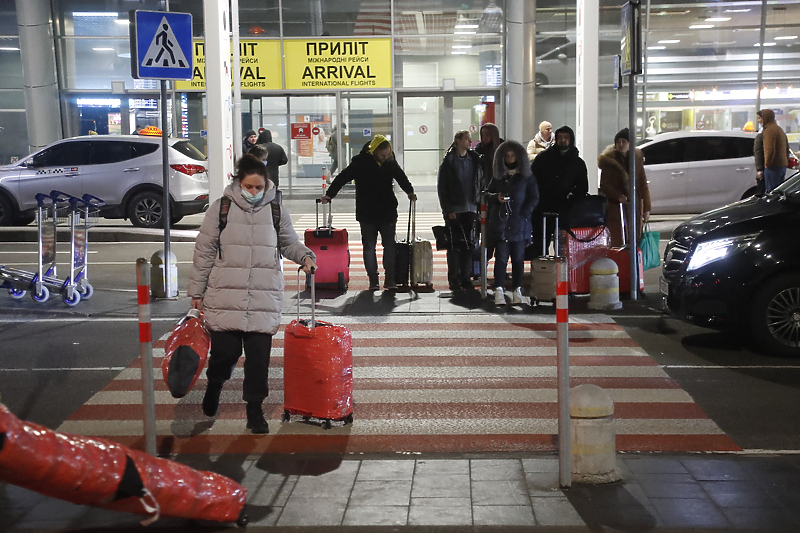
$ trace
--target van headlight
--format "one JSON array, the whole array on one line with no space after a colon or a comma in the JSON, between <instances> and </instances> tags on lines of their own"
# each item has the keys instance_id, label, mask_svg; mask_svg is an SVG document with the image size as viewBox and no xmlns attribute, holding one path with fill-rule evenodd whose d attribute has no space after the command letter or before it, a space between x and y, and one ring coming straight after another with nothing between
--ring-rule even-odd
<instances>
[{"instance_id":1,"label":"van headlight","mask_svg":"<svg viewBox=\"0 0 800 533\"><path fill-rule=\"evenodd\" d=\"M742 249L750 245L758 235L750 235L720 239L700 243L694 251L692 255L686 271L691 271L699 269L708 264L722 259L738 250Z\"/></svg>"}]
</instances>

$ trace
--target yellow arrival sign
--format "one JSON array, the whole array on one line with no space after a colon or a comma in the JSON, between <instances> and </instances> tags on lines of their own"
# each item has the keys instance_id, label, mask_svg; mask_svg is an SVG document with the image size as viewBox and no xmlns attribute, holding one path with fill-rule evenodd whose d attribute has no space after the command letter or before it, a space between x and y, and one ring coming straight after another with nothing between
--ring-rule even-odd
<instances>
[{"instance_id":1,"label":"yellow arrival sign","mask_svg":"<svg viewBox=\"0 0 800 533\"><path fill-rule=\"evenodd\" d=\"M280 40L241 40L240 45L240 76L242 90L282 90ZM204 41L200 39L194 39L194 75L192 81L175 81L175 89L181 91L205 91L205 64Z\"/></svg>"},{"instance_id":2,"label":"yellow arrival sign","mask_svg":"<svg viewBox=\"0 0 800 533\"><path fill-rule=\"evenodd\" d=\"M343 39L284 40L286 86L287 90L310 89L372 89L379 88L388 89L392 87L392 59L391 38L362 39L356 37Z\"/></svg>"}]
</instances>

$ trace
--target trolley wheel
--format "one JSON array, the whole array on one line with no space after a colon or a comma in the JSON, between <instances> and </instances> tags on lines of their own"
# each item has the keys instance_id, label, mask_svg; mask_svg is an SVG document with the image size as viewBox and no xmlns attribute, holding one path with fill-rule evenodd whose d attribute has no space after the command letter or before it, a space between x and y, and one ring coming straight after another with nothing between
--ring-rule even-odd
<instances>
[{"instance_id":1,"label":"trolley wheel","mask_svg":"<svg viewBox=\"0 0 800 533\"><path fill-rule=\"evenodd\" d=\"M249 522L249 518L247 514L245 513L245 509L243 508L238 517L236 522L237 526L241 527L245 527L247 526Z\"/></svg>"},{"instance_id":2,"label":"trolley wheel","mask_svg":"<svg viewBox=\"0 0 800 533\"><path fill-rule=\"evenodd\" d=\"M332 425L330 419L326 419L322 421L322 425L323 429L327 430L331 429Z\"/></svg>"},{"instance_id":3,"label":"trolley wheel","mask_svg":"<svg viewBox=\"0 0 800 533\"><path fill-rule=\"evenodd\" d=\"M353 412L345 417L344 422L346 424L352 424L354 420Z\"/></svg>"},{"instance_id":4,"label":"trolley wheel","mask_svg":"<svg viewBox=\"0 0 800 533\"><path fill-rule=\"evenodd\" d=\"M27 291L23 289L11 288L8 289L8 290L10 297L17 300L22 299L25 295Z\"/></svg>"},{"instance_id":5,"label":"trolley wheel","mask_svg":"<svg viewBox=\"0 0 800 533\"><path fill-rule=\"evenodd\" d=\"M80 302L81 298L80 294L77 290L73 290L71 300L69 297L69 291L65 291L62 295L62 299L64 303L71 307L75 306Z\"/></svg>"},{"instance_id":6,"label":"trolley wheel","mask_svg":"<svg viewBox=\"0 0 800 533\"><path fill-rule=\"evenodd\" d=\"M83 290L79 290L80 295L82 300L87 300L91 298L93 294L93 287L90 283L86 283L86 284Z\"/></svg>"},{"instance_id":7,"label":"trolley wheel","mask_svg":"<svg viewBox=\"0 0 800 533\"><path fill-rule=\"evenodd\" d=\"M281 421L286 422L290 421L290 414L288 411L284 411L281 416Z\"/></svg>"},{"instance_id":8,"label":"trolley wheel","mask_svg":"<svg viewBox=\"0 0 800 533\"><path fill-rule=\"evenodd\" d=\"M41 295L36 293L35 289L31 291L31 296L34 301L39 302L43 302L47 301L50 295L49 289L45 286L42 286Z\"/></svg>"},{"instance_id":9,"label":"trolley wheel","mask_svg":"<svg viewBox=\"0 0 800 533\"><path fill-rule=\"evenodd\" d=\"M345 280L345 273L343 272L339 272L338 275L338 289L341 290L346 291L348 287L347 283Z\"/></svg>"}]
</instances>

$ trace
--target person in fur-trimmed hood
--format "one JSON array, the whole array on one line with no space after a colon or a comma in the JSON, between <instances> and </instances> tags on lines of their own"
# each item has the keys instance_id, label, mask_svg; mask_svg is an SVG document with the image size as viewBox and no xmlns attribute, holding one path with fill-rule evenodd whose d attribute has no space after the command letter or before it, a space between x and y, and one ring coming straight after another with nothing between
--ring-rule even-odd
<instances>
[{"instance_id":1,"label":"person in fur-trimmed hood","mask_svg":"<svg viewBox=\"0 0 800 533\"><path fill-rule=\"evenodd\" d=\"M630 240L630 216L627 209L625 209L627 237L623 239L620 215L620 204L627 204L629 197L629 131L627 127L616 134L613 145L609 146L598 158L598 166L601 171L600 186L601 193L606 197L607 215L607 221L606 225L610 232L612 247L619 247ZM637 220L637 235L641 236L643 224L649 219L651 208L650 194L645 171L643 153L637 148L635 153L636 161L636 187L639 204Z\"/></svg>"},{"instance_id":2,"label":"person in fur-trimmed hood","mask_svg":"<svg viewBox=\"0 0 800 533\"><path fill-rule=\"evenodd\" d=\"M495 251L494 280L494 296L496 305L505 305L504 291L507 275L507 264L510 256L512 266L512 284L514 288L511 297L511 304L523 304L521 286L524 269L524 256L525 248L531 241L531 216L539 201L539 192L536 179L531 171L525 147L515 141L506 141L498 146L494 156L492 177L487 187L486 198L488 213L488 240Z\"/></svg>"}]
</instances>

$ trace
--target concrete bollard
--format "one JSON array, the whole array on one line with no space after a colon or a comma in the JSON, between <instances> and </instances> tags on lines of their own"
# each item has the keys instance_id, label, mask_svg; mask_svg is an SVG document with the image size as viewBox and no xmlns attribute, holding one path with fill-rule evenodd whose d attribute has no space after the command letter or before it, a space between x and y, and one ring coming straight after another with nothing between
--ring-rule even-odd
<instances>
[{"instance_id":1,"label":"concrete bollard","mask_svg":"<svg viewBox=\"0 0 800 533\"><path fill-rule=\"evenodd\" d=\"M623 306L619 299L619 286L618 267L615 261L609 258L602 258L593 262L590 268L590 300L587 306L590 309L601 310L614 310L619 309Z\"/></svg>"},{"instance_id":2,"label":"concrete bollard","mask_svg":"<svg viewBox=\"0 0 800 533\"><path fill-rule=\"evenodd\" d=\"M597 484L614 482L620 479L616 463L615 425L612 417L614 410L613 402L608 392L594 384L583 384L570 389L570 422L572 449L572 481L576 483Z\"/></svg>"},{"instance_id":3,"label":"concrete bollard","mask_svg":"<svg viewBox=\"0 0 800 533\"><path fill-rule=\"evenodd\" d=\"M158 299L173 298L178 296L178 280L177 257L170 251L170 290L171 294L166 295L164 272L164 254L163 250L159 250L152 255L150 260L151 266L151 291L152 297Z\"/></svg>"}]
</instances>

